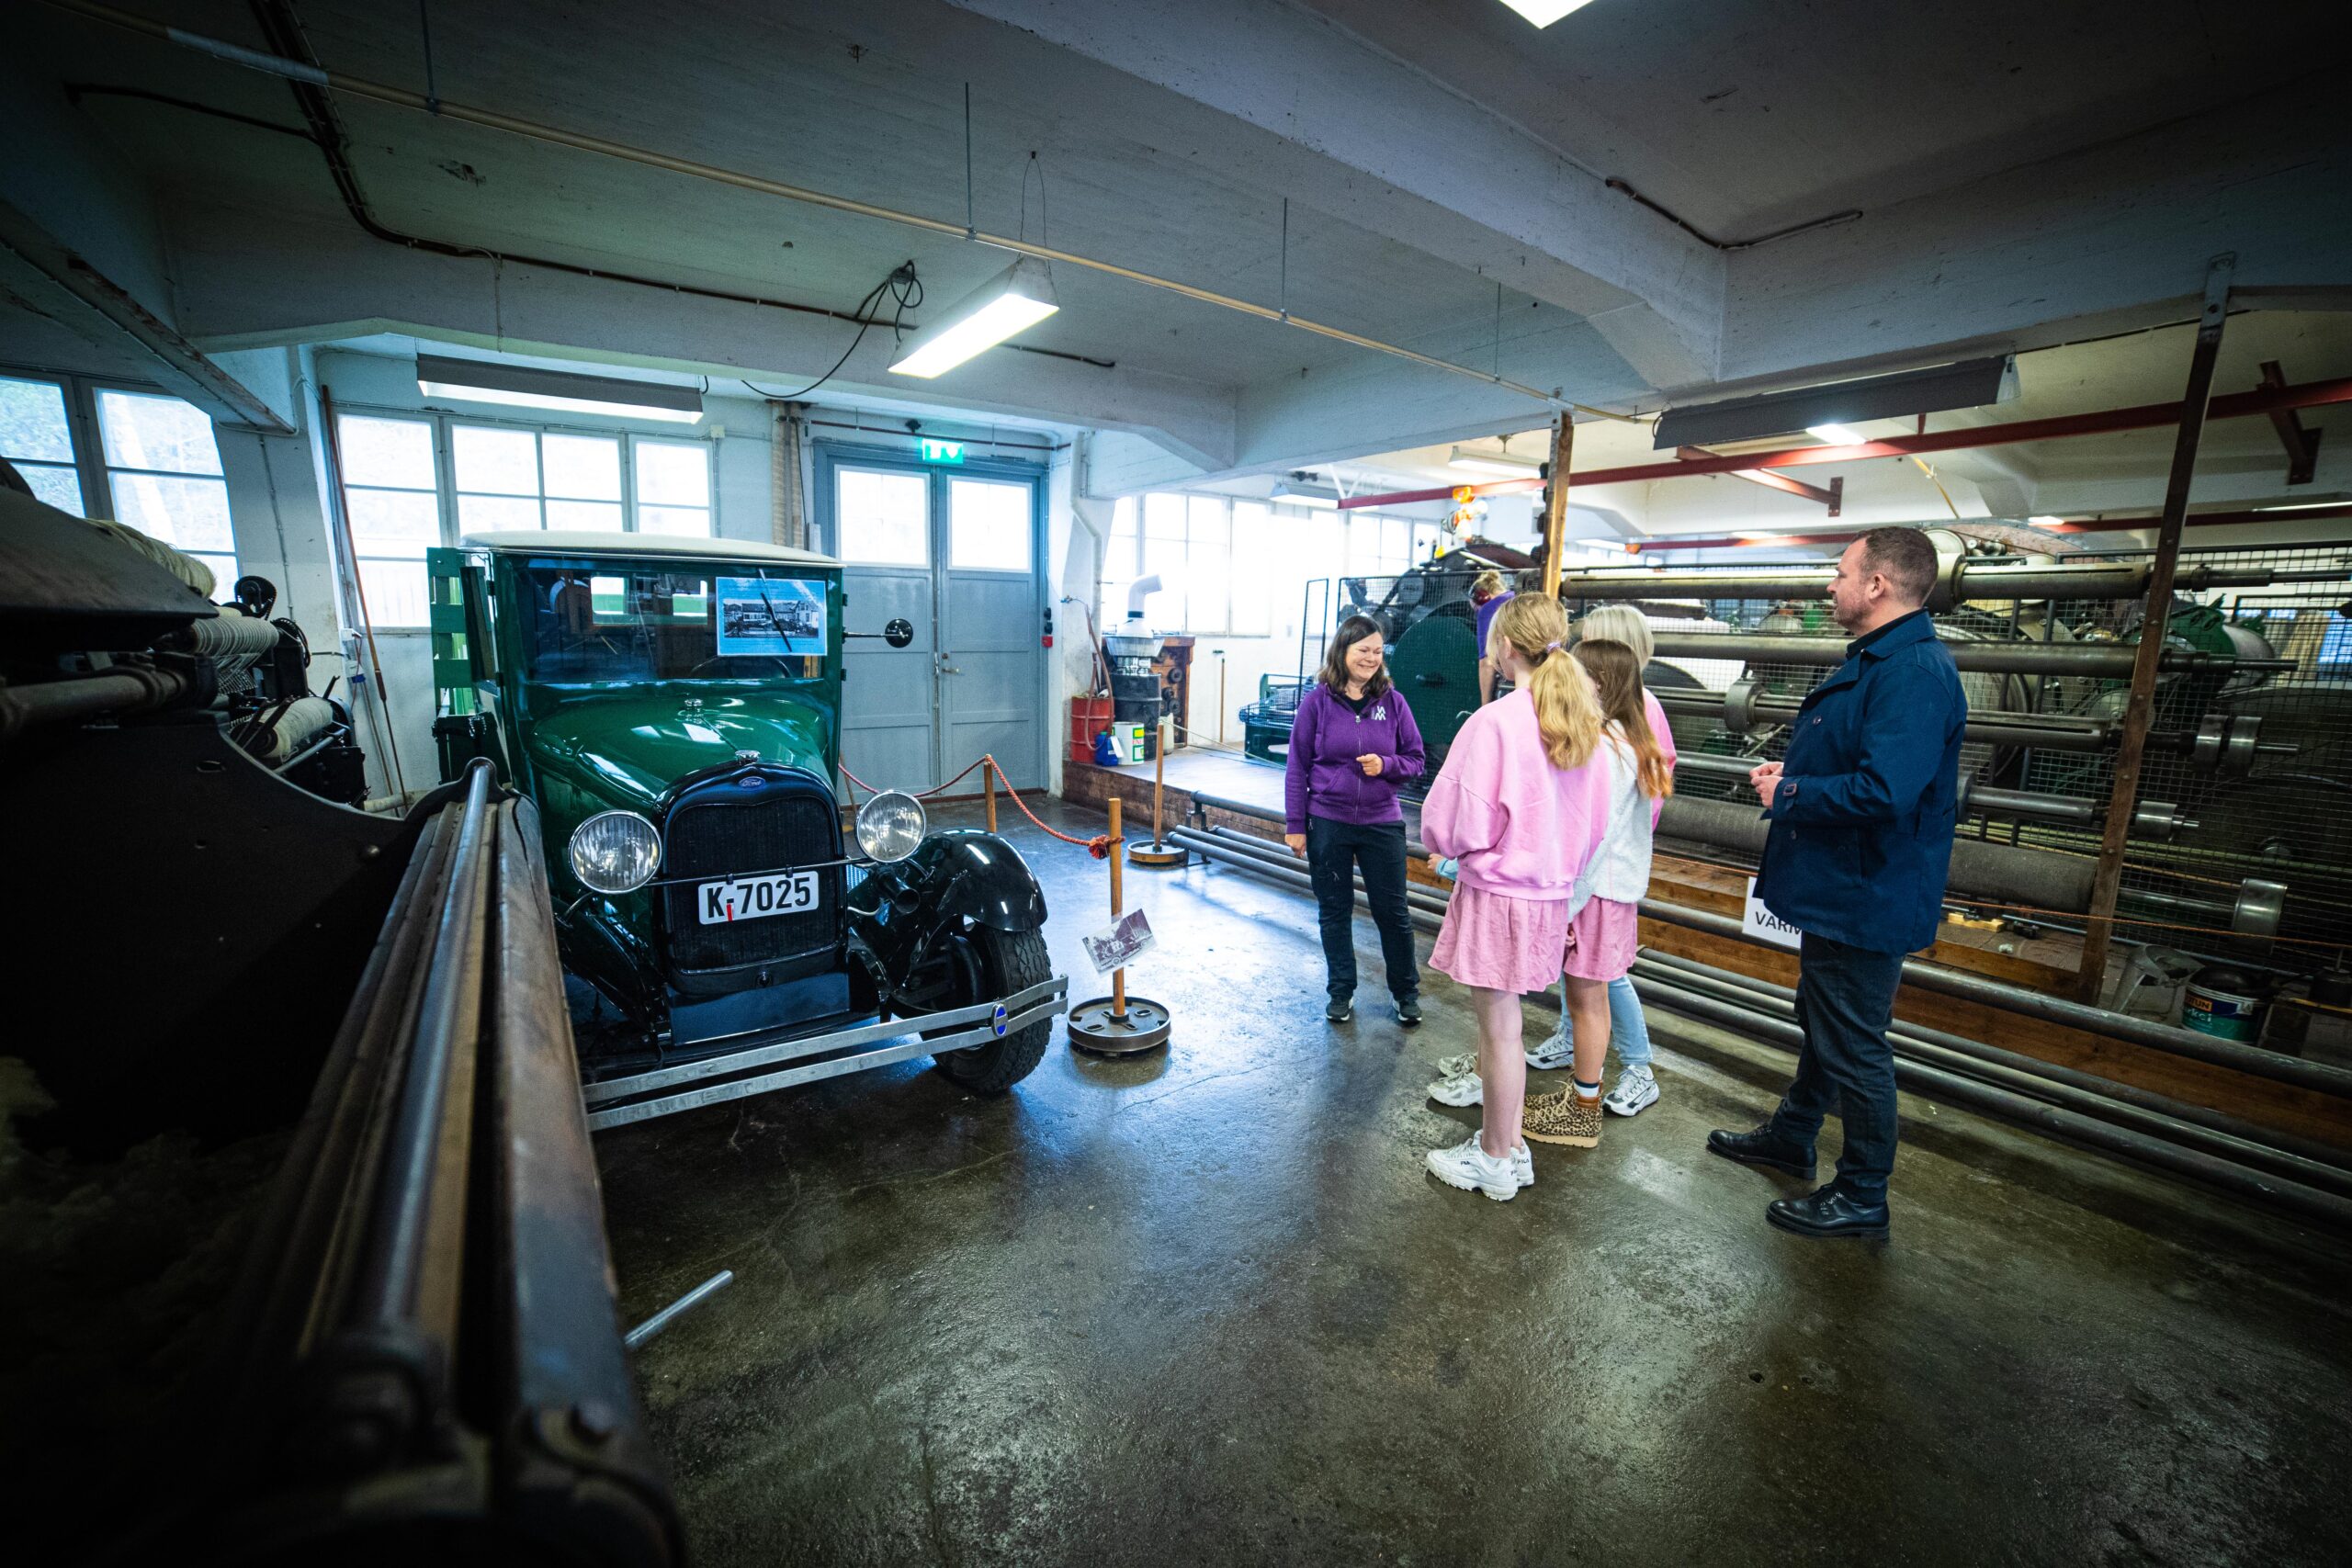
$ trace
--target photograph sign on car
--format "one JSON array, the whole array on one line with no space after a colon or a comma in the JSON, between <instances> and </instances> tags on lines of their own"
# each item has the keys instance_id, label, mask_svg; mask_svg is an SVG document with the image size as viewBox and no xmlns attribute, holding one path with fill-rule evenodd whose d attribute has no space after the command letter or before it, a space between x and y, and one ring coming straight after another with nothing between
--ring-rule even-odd
<instances>
[{"instance_id":1,"label":"photograph sign on car","mask_svg":"<svg viewBox=\"0 0 2352 1568\"><path fill-rule=\"evenodd\" d=\"M826 647L825 583L792 579L721 577L718 581L718 652L720 656L822 654Z\"/></svg>"}]
</instances>

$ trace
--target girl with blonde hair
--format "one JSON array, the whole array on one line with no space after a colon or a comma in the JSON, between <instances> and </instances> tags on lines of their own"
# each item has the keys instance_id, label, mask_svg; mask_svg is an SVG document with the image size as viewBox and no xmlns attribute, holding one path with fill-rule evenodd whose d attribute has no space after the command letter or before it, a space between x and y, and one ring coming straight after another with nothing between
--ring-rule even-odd
<instances>
[{"instance_id":1,"label":"girl with blonde hair","mask_svg":"<svg viewBox=\"0 0 2352 1568\"><path fill-rule=\"evenodd\" d=\"M1421 835L1433 855L1453 859L1456 886L1431 958L1431 966L1471 989L1480 1033L1481 1131L1456 1146L1429 1153L1429 1169L1447 1184L1505 1201L1533 1181L1532 1164L1521 1130L1526 1076L1520 998L1548 987L1561 973L1570 924L1570 894L1600 842L1608 817L1610 768L1600 750L1604 723L1592 682L1564 649L1570 630L1558 603L1548 597L1521 593L1501 608L1492 635L1498 660L1516 688L1509 696L1477 710L1463 727L1421 809Z\"/></svg>"}]
</instances>

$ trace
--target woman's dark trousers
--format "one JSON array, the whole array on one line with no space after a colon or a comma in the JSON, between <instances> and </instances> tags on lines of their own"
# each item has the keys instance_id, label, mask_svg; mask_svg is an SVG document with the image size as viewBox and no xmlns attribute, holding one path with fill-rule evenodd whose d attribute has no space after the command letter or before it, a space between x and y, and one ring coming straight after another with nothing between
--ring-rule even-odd
<instances>
[{"instance_id":1,"label":"woman's dark trousers","mask_svg":"<svg viewBox=\"0 0 2352 1568\"><path fill-rule=\"evenodd\" d=\"M1357 980L1353 931L1353 875L1360 870L1374 922L1380 934L1386 981L1392 996L1399 1001L1419 996L1419 976L1406 889L1406 834L1402 822L1352 826L1310 816L1307 833L1308 861L1327 964L1329 991L1335 998L1352 998Z\"/></svg>"}]
</instances>

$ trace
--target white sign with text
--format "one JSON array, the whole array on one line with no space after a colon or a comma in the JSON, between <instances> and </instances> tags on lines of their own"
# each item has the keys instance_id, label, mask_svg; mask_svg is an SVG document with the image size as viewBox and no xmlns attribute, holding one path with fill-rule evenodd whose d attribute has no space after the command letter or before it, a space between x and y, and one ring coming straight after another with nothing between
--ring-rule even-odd
<instances>
[{"instance_id":1,"label":"white sign with text","mask_svg":"<svg viewBox=\"0 0 2352 1568\"><path fill-rule=\"evenodd\" d=\"M1743 933L1755 940L1793 950L1799 948L1802 934L1799 929L1770 911L1756 894L1756 879L1752 876L1747 879L1742 926Z\"/></svg>"}]
</instances>

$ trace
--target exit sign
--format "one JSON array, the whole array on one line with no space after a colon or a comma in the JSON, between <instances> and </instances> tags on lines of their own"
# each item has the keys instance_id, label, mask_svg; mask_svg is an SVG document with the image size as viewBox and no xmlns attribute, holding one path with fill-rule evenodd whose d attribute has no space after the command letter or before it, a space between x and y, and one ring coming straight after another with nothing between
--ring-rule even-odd
<instances>
[{"instance_id":1,"label":"exit sign","mask_svg":"<svg viewBox=\"0 0 2352 1568\"><path fill-rule=\"evenodd\" d=\"M965 446L963 442L926 438L921 438L922 460L933 463L960 465L965 461Z\"/></svg>"}]
</instances>

